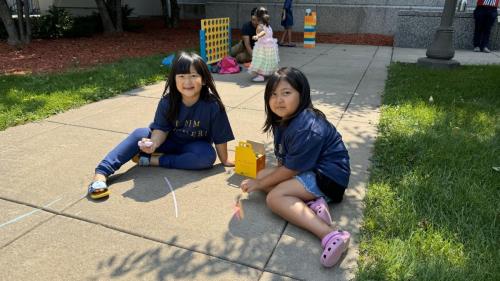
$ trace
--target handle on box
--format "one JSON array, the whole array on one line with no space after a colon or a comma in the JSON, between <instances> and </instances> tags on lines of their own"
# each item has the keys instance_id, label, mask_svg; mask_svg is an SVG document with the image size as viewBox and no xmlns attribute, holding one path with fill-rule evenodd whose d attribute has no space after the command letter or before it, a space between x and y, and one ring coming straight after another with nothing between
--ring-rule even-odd
<instances>
[{"instance_id":1,"label":"handle on box","mask_svg":"<svg viewBox=\"0 0 500 281\"><path fill-rule=\"evenodd\" d=\"M245 141L239 141L239 146L243 147L247 147L252 149L252 145L249 143Z\"/></svg>"}]
</instances>

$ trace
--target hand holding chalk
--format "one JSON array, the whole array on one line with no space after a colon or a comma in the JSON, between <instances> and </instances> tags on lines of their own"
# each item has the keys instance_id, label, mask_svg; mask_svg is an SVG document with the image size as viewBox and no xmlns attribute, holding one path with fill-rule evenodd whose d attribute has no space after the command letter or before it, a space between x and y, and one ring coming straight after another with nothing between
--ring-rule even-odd
<instances>
[{"instance_id":1,"label":"hand holding chalk","mask_svg":"<svg viewBox=\"0 0 500 281\"><path fill-rule=\"evenodd\" d=\"M146 147L151 147L153 144L153 142L149 141L142 141L142 140L138 142L138 146L141 148Z\"/></svg>"}]
</instances>

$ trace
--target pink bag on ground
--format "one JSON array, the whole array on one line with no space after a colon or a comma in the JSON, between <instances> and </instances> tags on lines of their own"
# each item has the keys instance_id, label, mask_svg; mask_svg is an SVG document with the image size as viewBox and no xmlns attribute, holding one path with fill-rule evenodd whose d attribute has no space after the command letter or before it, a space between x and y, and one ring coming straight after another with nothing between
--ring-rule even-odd
<instances>
[{"instance_id":1,"label":"pink bag on ground","mask_svg":"<svg viewBox=\"0 0 500 281\"><path fill-rule=\"evenodd\" d=\"M236 59L230 56L225 56L218 64L219 68L220 66L219 74L226 74L239 73L240 71L240 67L237 62Z\"/></svg>"}]
</instances>

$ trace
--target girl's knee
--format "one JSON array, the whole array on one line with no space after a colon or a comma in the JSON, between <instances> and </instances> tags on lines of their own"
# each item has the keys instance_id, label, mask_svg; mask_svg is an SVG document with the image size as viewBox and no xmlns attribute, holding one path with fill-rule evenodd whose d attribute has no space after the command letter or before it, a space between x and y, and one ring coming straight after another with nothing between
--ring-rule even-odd
<instances>
[{"instance_id":1,"label":"girl's knee","mask_svg":"<svg viewBox=\"0 0 500 281\"><path fill-rule=\"evenodd\" d=\"M204 169L211 168L215 162L216 158L216 153L214 152L212 153L208 153L205 155L201 155L199 160L200 168L200 169Z\"/></svg>"},{"instance_id":2,"label":"girl's knee","mask_svg":"<svg viewBox=\"0 0 500 281\"><path fill-rule=\"evenodd\" d=\"M202 145L196 149L198 150L193 152L197 155L198 155L198 168L200 169L204 169L211 168L215 162L216 158L216 153L214 149L211 145L207 144L208 145Z\"/></svg>"},{"instance_id":3,"label":"girl's knee","mask_svg":"<svg viewBox=\"0 0 500 281\"><path fill-rule=\"evenodd\" d=\"M149 138L151 131L149 128L138 128L134 130L130 135L135 138L139 139L139 140L143 138Z\"/></svg>"},{"instance_id":4,"label":"girl's knee","mask_svg":"<svg viewBox=\"0 0 500 281\"><path fill-rule=\"evenodd\" d=\"M273 208L278 202L282 201L283 194L279 189L275 188L268 193L266 197L266 203L269 208L273 209Z\"/></svg>"},{"instance_id":5,"label":"girl's knee","mask_svg":"<svg viewBox=\"0 0 500 281\"><path fill-rule=\"evenodd\" d=\"M266 205L271 209L272 209L277 196L275 195L274 195L273 191L272 191L268 193L266 197Z\"/></svg>"}]
</instances>

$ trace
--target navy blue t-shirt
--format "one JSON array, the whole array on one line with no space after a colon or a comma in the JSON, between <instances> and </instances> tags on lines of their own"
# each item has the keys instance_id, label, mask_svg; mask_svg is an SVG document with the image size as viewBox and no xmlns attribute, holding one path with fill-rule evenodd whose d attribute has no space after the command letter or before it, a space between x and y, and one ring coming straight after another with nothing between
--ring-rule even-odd
<instances>
[{"instance_id":1,"label":"navy blue t-shirt","mask_svg":"<svg viewBox=\"0 0 500 281\"><path fill-rule=\"evenodd\" d=\"M255 35L256 35L256 27L254 27L251 21L244 23L241 30L241 35L244 35L249 36L251 46L252 50L256 42L251 38Z\"/></svg>"},{"instance_id":2,"label":"navy blue t-shirt","mask_svg":"<svg viewBox=\"0 0 500 281\"><path fill-rule=\"evenodd\" d=\"M202 140L210 143L221 144L234 140L233 134L226 112L221 110L218 104L215 100L204 100L200 98L196 103L188 107L181 102L179 104L180 108L175 123L167 121L167 114L169 107L168 96L160 99L153 122L149 127L153 130L157 129L168 133L168 139L181 144Z\"/></svg>"},{"instance_id":3,"label":"navy blue t-shirt","mask_svg":"<svg viewBox=\"0 0 500 281\"><path fill-rule=\"evenodd\" d=\"M318 116L311 110L304 110L291 121L287 127L279 127L273 130L274 138L275 154L279 161L286 168L300 172L311 171L316 171L326 176L343 187L347 187L349 181L350 171L349 156L340 134L332 124L325 119Z\"/></svg>"}]
</instances>

